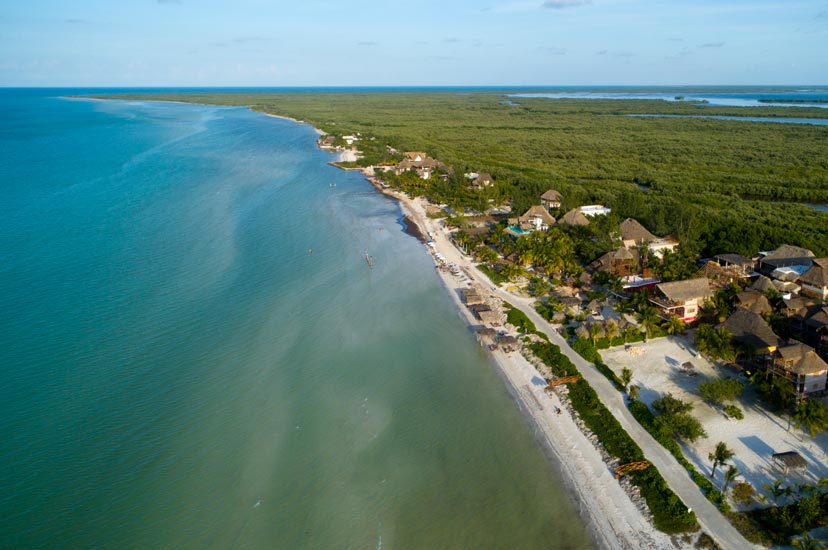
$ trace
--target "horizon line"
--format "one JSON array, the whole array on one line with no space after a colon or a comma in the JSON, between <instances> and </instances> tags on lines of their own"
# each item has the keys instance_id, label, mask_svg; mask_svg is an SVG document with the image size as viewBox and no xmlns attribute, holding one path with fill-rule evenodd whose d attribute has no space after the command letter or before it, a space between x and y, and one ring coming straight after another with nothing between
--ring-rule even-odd
<instances>
[{"instance_id":1,"label":"horizon line","mask_svg":"<svg viewBox=\"0 0 828 550\"><path fill-rule=\"evenodd\" d=\"M425 89L431 88L448 89L544 89L577 88L736 88L767 87L771 88L782 87L804 87L827 88L828 84L812 84L791 83L787 84L545 84L483 85L447 85L433 84L411 85L134 85L124 86L102 85L56 85L30 86L0 85L0 89L15 90L40 89L68 89L89 88L119 90L138 89L142 88L151 89L183 89L204 90L227 89L253 89L257 90L288 89Z\"/></svg>"}]
</instances>

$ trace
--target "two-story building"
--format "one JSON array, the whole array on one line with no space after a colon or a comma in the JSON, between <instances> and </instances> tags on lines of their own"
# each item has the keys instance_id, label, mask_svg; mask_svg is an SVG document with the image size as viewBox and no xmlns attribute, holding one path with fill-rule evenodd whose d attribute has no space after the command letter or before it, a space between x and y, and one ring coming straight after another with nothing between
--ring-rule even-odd
<instances>
[{"instance_id":1,"label":"two-story building","mask_svg":"<svg viewBox=\"0 0 828 550\"><path fill-rule=\"evenodd\" d=\"M774 353L769 369L774 375L781 376L791 381L794 385L794 390L797 396L801 397L810 394L824 391L826 387L826 376L828 372L828 365L819 356L811 346L790 340L787 345L779 347Z\"/></svg>"},{"instance_id":2,"label":"two-story building","mask_svg":"<svg viewBox=\"0 0 828 550\"><path fill-rule=\"evenodd\" d=\"M662 258L665 251L672 251L679 245L678 241L671 236L659 237L650 232L636 220L632 218L628 218L620 224L619 229L623 245L627 248L636 248L648 249L654 253L658 258Z\"/></svg>"},{"instance_id":3,"label":"two-story building","mask_svg":"<svg viewBox=\"0 0 828 550\"><path fill-rule=\"evenodd\" d=\"M824 302L828 299L828 258L814 258L810 268L802 274L796 282L801 288L800 293L804 296L817 299Z\"/></svg>"},{"instance_id":4,"label":"two-story building","mask_svg":"<svg viewBox=\"0 0 828 550\"><path fill-rule=\"evenodd\" d=\"M696 278L687 280L656 284L656 293L650 300L656 307L661 317L668 321L673 315L686 322L694 321L697 317L700 309L706 300L713 295L707 278Z\"/></svg>"},{"instance_id":5,"label":"two-story building","mask_svg":"<svg viewBox=\"0 0 828 550\"><path fill-rule=\"evenodd\" d=\"M791 245L785 244L771 252L761 254L758 264L759 270L763 275L772 276L780 279L779 274L796 272L803 273L810 267L815 256L811 250Z\"/></svg>"},{"instance_id":6,"label":"two-story building","mask_svg":"<svg viewBox=\"0 0 828 550\"><path fill-rule=\"evenodd\" d=\"M562 196L557 190L551 189L544 193L541 197L541 205L548 210L557 209L561 207Z\"/></svg>"},{"instance_id":7,"label":"two-story building","mask_svg":"<svg viewBox=\"0 0 828 550\"><path fill-rule=\"evenodd\" d=\"M549 213L545 208L540 205L534 205L527 210L523 215L517 218L509 218L506 232L517 237L536 231L546 231L555 223L555 219Z\"/></svg>"}]
</instances>

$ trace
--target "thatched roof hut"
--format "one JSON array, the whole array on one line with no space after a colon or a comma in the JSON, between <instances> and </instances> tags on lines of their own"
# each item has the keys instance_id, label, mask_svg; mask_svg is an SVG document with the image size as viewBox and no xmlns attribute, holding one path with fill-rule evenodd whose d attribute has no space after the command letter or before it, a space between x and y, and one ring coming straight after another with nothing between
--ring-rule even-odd
<instances>
[{"instance_id":1,"label":"thatched roof hut","mask_svg":"<svg viewBox=\"0 0 828 550\"><path fill-rule=\"evenodd\" d=\"M485 310L476 312L476 316L485 324L489 325L498 326L502 323L502 315L492 310Z\"/></svg>"},{"instance_id":2,"label":"thatched roof hut","mask_svg":"<svg viewBox=\"0 0 828 550\"><path fill-rule=\"evenodd\" d=\"M730 332L735 340L744 344L751 346L761 353L769 353L774 351L779 345L779 338L760 315L746 308L737 308L722 325Z\"/></svg>"},{"instance_id":3,"label":"thatched roof hut","mask_svg":"<svg viewBox=\"0 0 828 550\"><path fill-rule=\"evenodd\" d=\"M650 232L636 220L632 218L626 218L620 225L621 238L625 245L626 246L636 246L643 242L653 242L658 238Z\"/></svg>"},{"instance_id":4,"label":"thatched roof hut","mask_svg":"<svg viewBox=\"0 0 828 550\"><path fill-rule=\"evenodd\" d=\"M760 315L770 314L773 310L766 296L757 290L747 290L736 294L736 305L742 308L746 308Z\"/></svg>"},{"instance_id":5,"label":"thatched roof hut","mask_svg":"<svg viewBox=\"0 0 828 550\"><path fill-rule=\"evenodd\" d=\"M559 219L557 223L560 225L581 226L586 226L590 223L588 218L581 212L579 208L575 208L566 213L564 216Z\"/></svg>"},{"instance_id":6,"label":"thatched roof hut","mask_svg":"<svg viewBox=\"0 0 828 550\"><path fill-rule=\"evenodd\" d=\"M485 300L473 289L461 289L460 293L463 298L463 300L467 306L471 306L475 305L484 304Z\"/></svg>"},{"instance_id":7,"label":"thatched roof hut","mask_svg":"<svg viewBox=\"0 0 828 550\"><path fill-rule=\"evenodd\" d=\"M803 469L807 468L807 463L801 455L794 451L787 451L789 452L773 453L772 458L773 461L783 466L787 475L789 469Z\"/></svg>"},{"instance_id":8,"label":"thatched roof hut","mask_svg":"<svg viewBox=\"0 0 828 550\"><path fill-rule=\"evenodd\" d=\"M492 328L487 327L476 330L476 336L479 342L483 345L493 345L497 336L497 331Z\"/></svg>"}]
</instances>

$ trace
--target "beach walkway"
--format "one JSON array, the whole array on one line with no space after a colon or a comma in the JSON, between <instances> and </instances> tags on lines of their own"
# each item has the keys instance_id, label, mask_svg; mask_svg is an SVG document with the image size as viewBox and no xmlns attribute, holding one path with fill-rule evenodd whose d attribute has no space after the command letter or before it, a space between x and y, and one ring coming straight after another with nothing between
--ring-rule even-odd
<instances>
[{"instance_id":1,"label":"beach walkway","mask_svg":"<svg viewBox=\"0 0 828 550\"><path fill-rule=\"evenodd\" d=\"M571 360L594 389L604 404L641 448L647 458L659 471L671 488L696 515L701 528L725 550L762 549L744 538L703 494L683 466L636 421L626 406L625 397L590 363L577 354L551 324L541 317L532 306L534 299L513 294L493 284L474 264L469 257L459 251L451 241L447 230L428 218L419 199L412 200L405 195L391 192L423 230L433 233L435 249L443 254L447 261L456 263L495 296L523 311L542 332ZM525 358L510 357L502 352L495 352L495 358L500 365L508 364L509 368L501 369L521 407L528 412L558 458L562 468L577 485L581 484L582 477L572 463L579 456L590 456L588 449L581 447L586 438L577 443L570 430L563 429L567 420L552 413L557 397L548 398L540 387L535 388L531 381L540 376ZM603 520L591 514L599 544L608 548L627 548L631 543L643 548L660 548L664 542L663 534L655 531L649 524L643 527L640 519L632 518L630 514L637 511L616 481L596 483L600 479L612 478L605 464L593 462L593 470L581 489L574 488L582 502L594 502L605 516ZM573 446L565 453L561 452L563 442ZM583 495L583 487L591 493ZM539 410L538 403L547 404ZM460 310L467 314L466 309L460 305Z\"/></svg>"},{"instance_id":2,"label":"beach walkway","mask_svg":"<svg viewBox=\"0 0 828 550\"><path fill-rule=\"evenodd\" d=\"M642 449L647 459L657 468L669 485L685 504L695 512L700 526L724 549L734 549L763 548L747 541L711 502L707 500L684 467L635 420L626 405L625 398L593 364L586 361L571 348L565 339L558 334L550 324L537 313L531 305L534 300L516 296L496 286L495 291L499 296L527 314L539 330L547 335L552 343L559 346L562 352L573 362L584 377L595 390L601 400L623 427ZM481 278L485 276L482 272L476 271L477 276Z\"/></svg>"}]
</instances>

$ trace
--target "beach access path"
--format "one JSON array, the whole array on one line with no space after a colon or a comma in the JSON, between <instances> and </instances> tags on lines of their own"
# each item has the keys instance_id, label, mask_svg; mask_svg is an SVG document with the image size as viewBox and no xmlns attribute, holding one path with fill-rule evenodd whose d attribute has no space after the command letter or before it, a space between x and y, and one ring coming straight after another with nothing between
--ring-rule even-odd
<instances>
[{"instance_id":1,"label":"beach access path","mask_svg":"<svg viewBox=\"0 0 828 550\"><path fill-rule=\"evenodd\" d=\"M487 276L477 269L469 257L462 253L451 243L448 231L427 217L422 199L412 199L400 194L395 194L415 222L432 234L436 249L440 251L449 262L454 262L471 273L477 281L485 281L492 293L525 313L535 324L538 329L549 337L550 342L559 346L562 352L571 360L597 393L601 400L631 437L638 443L646 457L660 472L671 488L696 515L703 531L710 535L724 550L759 549L763 547L748 542L702 493L683 466L636 421L626 406L624 394L620 392L590 363L577 354L557 332L552 325L540 316L532 306L534 299L513 294L491 283ZM520 396L521 388L528 391L531 387L526 381L530 374L517 375L501 364L503 373ZM529 403L521 402L539 426L560 420L560 418L548 419L532 410L531 396ZM596 471L597 476L588 487L589 495L583 498L597 502L600 497L591 493L607 484ZM620 496L613 496L616 508L622 507L635 510L622 490ZM642 536L637 541L641 548L659 548L655 540L644 540ZM603 526L605 536L621 535L617 529ZM637 539L630 535L623 545L614 544L608 547L625 547ZM606 477L618 486L601 461ZM561 464L566 464L569 456L562 456ZM602 511L613 513L599 505ZM538 375L531 366L533 377ZM656 531L648 525L648 531ZM513 380L512 375L519 377Z\"/></svg>"}]
</instances>

